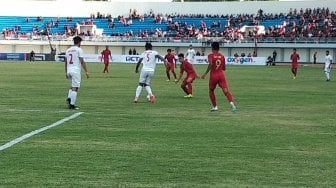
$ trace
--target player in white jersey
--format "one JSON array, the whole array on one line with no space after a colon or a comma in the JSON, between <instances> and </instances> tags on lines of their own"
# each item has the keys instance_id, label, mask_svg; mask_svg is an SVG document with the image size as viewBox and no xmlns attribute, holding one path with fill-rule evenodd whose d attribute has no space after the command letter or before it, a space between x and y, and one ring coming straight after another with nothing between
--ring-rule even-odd
<instances>
[{"instance_id":1,"label":"player in white jersey","mask_svg":"<svg viewBox=\"0 0 336 188\"><path fill-rule=\"evenodd\" d=\"M328 49L326 52L325 61L325 65L324 69L326 76L326 81L330 81L331 63L332 65L332 56L330 55Z\"/></svg>"},{"instance_id":2,"label":"player in white jersey","mask_svg":"<svg viewBox=\"0 0 336 188\"><path fill-rule=\"evenodd\" d=\"M73 38L74 44L75 45L71 47L66 50L65 57L65 68L66 78L70 80L71 80L71 87L68 92L67 103L68 101L69 109L80 109L75 105L76 103L77 97L77 93L81 83L81 68L83 67L84 70L86 74L87 78L89 78L89 73L85 61L84 63L83 55L83 51L80 47L82 39L81 37L77 36Z\"/></svg>"},{"instance_id":3,"label":"player in white jersey","mask_svg":"<svg viewBox=\"0 0 336 188\"><path fill-rule=\"evenodd\" d=\"M134 101L136 104L139 100L139 97L141 93L143 88L145 88L148 94L149 95L147 95L152 103L155 101L155 97L150 86L152 79L154 75L156 64L158 59L162 61L166 64L167 64L167 60L160 56L157 51L152 50L152 45L148 41L145 45L145 50L141 55L140 59L137 63L135 72L138 73L141 62L142 62L142 67L139 80L139 86L137 86Z\"/></svg>"},{"instance_id":4,"label":"player in white jersey","mask_svg":"<svg viewBox=\"0 0 336 188\"><path fill-rule=\"evenodd\" d=\"M190 63L194 64L195 62L195 58L196 54L195 50L194 50L192 45L190 43L189 48L187 51L186 56L187 54L187 59Z\"/></svg>"}]
</instances>

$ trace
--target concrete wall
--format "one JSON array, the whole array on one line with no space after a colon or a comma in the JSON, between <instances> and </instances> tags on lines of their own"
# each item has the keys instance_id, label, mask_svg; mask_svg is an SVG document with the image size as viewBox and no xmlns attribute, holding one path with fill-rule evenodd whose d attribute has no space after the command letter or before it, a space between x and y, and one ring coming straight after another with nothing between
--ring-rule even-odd
<instances>
[{"instance_id":1,"label":"concrete wall","mask_svg":"<svg viewBox=\"0 0 336 188\"><path fill-rule=\"evenodd\" d=\"M265 57L270 56L275 49L277 52L277 62L290 62L290 56L293 48L296 48L301 58L300 62L305 63L311 63L313 54L316 51L318 55L317 58L317 62L324 62L325 51L328 49L336 60L336 51L335 44L304 44L282 43L280 44L259 44L257 50L258 56ZM86 54L99 54L108 44L113 54L127 55L130 48L135 48L138 53L142 53L144 50L144 43L120 42L94 42L84 41L82 44L82 48ZM0 43L0 48L2 53L28 53L33 50L37 53L50 53L50 47L47 41L5 41L3 39ZM227 56L232 56L236 53L240 54L243 53L247 54L250 53L252 54L254 50L254 44L247 43L243 44L235 43L226 44L220 50ZM162 55L166 54L166 50L169 48L173 49L178 53L186 53L189 43L158 43L153 43L153 49L157 50ZM57 53L63 52L72 45L72 41L58 41L52 43L53 47L57 49ZM200 52L204 50L206 55L211 52L211 48L201 43L194 43L193 45L195 50Z\"/></svg>"}]
</instances>

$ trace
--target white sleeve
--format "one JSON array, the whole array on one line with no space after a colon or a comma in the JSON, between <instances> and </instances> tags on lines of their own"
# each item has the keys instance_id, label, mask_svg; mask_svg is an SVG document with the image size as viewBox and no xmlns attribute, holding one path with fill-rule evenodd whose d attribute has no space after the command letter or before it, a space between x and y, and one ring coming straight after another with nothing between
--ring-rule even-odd
<instances>
[{"instance_id":1,"label":"white sleeve","mask_svg":"<svg viewBox=\"0 0 336 188\"><path fill-rule=\"evenodd\" d=\"M83 57L83 53L84 54L82 49L80 48L79 47L78 53L79 57Z\"/></svg>"}]
</instances>

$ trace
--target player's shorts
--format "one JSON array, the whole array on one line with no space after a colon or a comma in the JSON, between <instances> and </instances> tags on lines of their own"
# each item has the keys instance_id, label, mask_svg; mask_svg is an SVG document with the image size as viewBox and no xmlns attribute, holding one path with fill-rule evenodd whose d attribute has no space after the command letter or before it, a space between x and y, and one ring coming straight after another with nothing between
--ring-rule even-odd
<instances>
[{"instance_id":1,"label":"player's shorts","mask_svg":"<svg viewBox=\"0 0 336 188\"><path fill-rule=\"evenodd\" d=\"M109 60L104 60L104 64L107 65L109 64Z\"/></svg>"},{"instance_id":2,"label":"player's shorts","mask_svg":"<svg viewBox=\"0 0 336 188\"><path fill-rule=\"evenodd\" d=\"M213 90L214 89L215 89L218 84L220 86L218 87L224 88L228 88L228 84L226 80L226 76L224 75L218 75L216 76L214 75L210 77L209 82L209 89Z\"/></svg>"},{"instance_id":3,"label":"player's shorts","mask_svg":"<svg viewBox=\"0 0 336 188\"><path fill-rule=\"evenodd\" d=\"M196 75L192 74L191 75L187 75L187 76L183 81L183 83L191 83L196 79Z\"/></svg>"},{"instance_id":4,"label":"player's shorts","mask_svg":"<svg viewBox=\"0 0 336 188\"><path fill-rule=\"evenodd\" d=\"M292 68L298 68L299 67L299 63L292 63Z\"/></svg>"},{"instance_id":5,"label":"player's shorts","mask_svg":"<svg viewBox=\"0 0 336 188\"><path fill-rule=\"evenodd\" d=\"M331 64L330 63L326 63L324 69L325 72L330 73L331 69Z\"/></svg>"},{"instance_id":6,"label":"player's shorts","mask_svg":"<svg viewBox=\"0 0 336 188\"><path fill-rule=\"evenodd\" d=\"M79 89L81 82L81 73L79 72L68 72L67 75L69 79L70 81L71 79L71 87L78 87Z\"/></svg>"},{"instance_id":7,"label":"player's shorts","mask_svg":"<svg viewBox=\"0 0 336 188\"><path fill-rule=\"evenodd\" d=\"M173 63L168 63L166 67L166 70L169 71L174 71L175 69L175 64Z\"/></svg>"},{"instance_id":8,"label":"player's shorts","mask_svg":"<svg viewBox=\"0 0 336 188\"><path fill-rule=\"evenodd\" d=\"M154 75L154 71L141 71L139 81L139 83L145 83L146 85L150 85L153 77Z\"/></svg>"}]
</instances>

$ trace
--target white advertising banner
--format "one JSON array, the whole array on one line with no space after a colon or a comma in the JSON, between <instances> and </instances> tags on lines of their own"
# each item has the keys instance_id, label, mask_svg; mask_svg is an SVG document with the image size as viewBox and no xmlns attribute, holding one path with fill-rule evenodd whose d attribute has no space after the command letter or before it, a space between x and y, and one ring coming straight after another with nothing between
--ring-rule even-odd
<instances>
[{"instance_id":1,"label":"white advertising banner","mask_svg":"<svg viewBox=\"0 0 336 188\"><path fill-rule=\"evenodd\" d=\"M226 57L226 64L239 65L265 65L266 61L266 57Z\"/></svg>"},{"instance_id":2,"label":"white advertising banner","mask_svg":"<svg viewBox=\"0 0 336 188\"><path fill-rule=\"evenodd\" d=\"M266 59L266 57L226 57L226 64L233 65L265 65ZM140 55L112 55L112 60L109 62L114 63L137 63L140 58ZM100 54L84 54L84 58L85 62L93 62L97 63L102 62ZM207 56L196 56L195 59L195 64L207 64ZM64 61L64 55L56 55L55 57L55 61ZM159 65L160 64L164 62L158 61Z\"/></svg>"}]
</instances>

